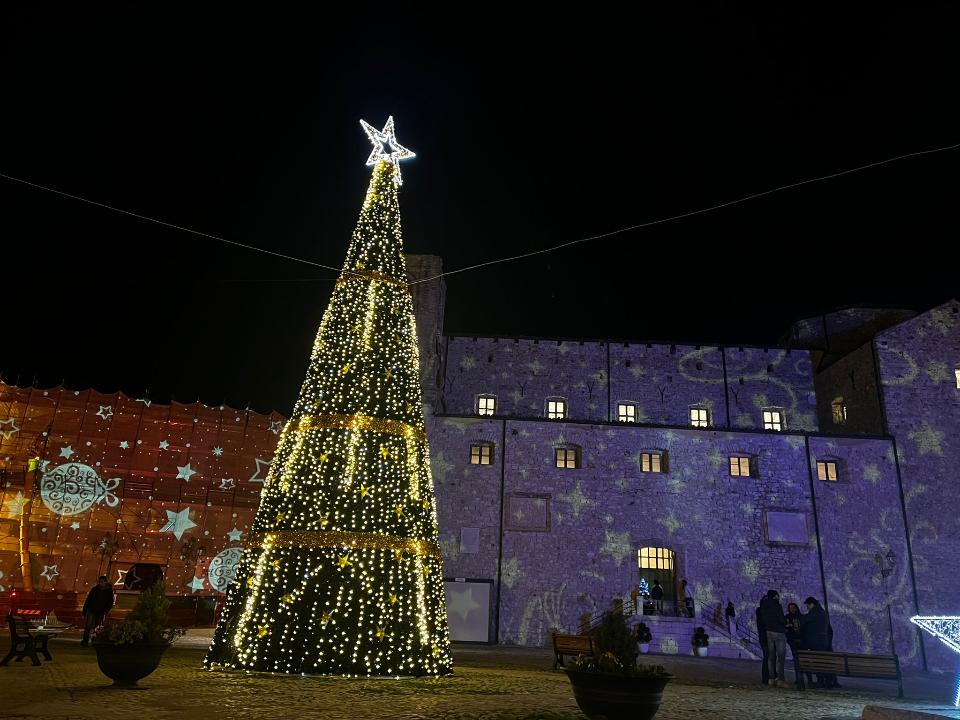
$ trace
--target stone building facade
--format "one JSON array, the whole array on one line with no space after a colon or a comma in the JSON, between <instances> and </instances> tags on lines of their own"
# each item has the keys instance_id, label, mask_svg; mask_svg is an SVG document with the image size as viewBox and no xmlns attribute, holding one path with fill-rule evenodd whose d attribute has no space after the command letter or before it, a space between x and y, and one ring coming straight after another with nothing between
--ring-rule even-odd
<instances>
[{"instance_id":1,"label":"stone building facade","mask_svg":"<svg viewBox=\"0 0 960 720\"><path fill-rule=\"evenodd\" d=\"M909 623L912 614L956 614L960 580L952 570L960 543L960 488L950 466L960 458L954 431L960 418L960 304L954 301L925 313L857 308L798 322L779 348L443 335L433 362L444 378L428 425L447 577L488 581L493 585L489 639L525 645L546 645L551 627L575 631L581 617L629 600L631 587L656 575L672 596L680 579L687 579L698 613L711 614L732 599L741 620L751 622L758 599L770 588L778 588L785 604L814 596L824 601L834 629L836 649L880 653L896 650L905 666L952 670L956 662ZM674 571L641 569L640 556L657 547L669 551Z\"/></svg>"}]
</instances>

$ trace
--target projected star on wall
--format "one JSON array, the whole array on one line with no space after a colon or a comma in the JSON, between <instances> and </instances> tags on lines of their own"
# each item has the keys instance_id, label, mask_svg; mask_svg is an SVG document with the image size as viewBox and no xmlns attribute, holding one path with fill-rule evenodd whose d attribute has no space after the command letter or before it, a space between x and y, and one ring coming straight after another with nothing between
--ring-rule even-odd
<instances>
[{"instance_id":1,"label":"projected star on wall","mask_svg":"<svg viewBox=\"0 0 960 720\"><path fill-rule=\"evenodd\" d=\"M47 580L52 582L60 573L57 565L45 565L43 571L39 574L47 579Z\"/></svg>"},{"instance_id":2,"label":"projected star on wall","mask_svg":"<svg viewBox=\"0 0 960 720\"><path fill-rule=\"evenodd\" d=\"M99 406L99 411L95 414L105 420L108 420L114 414L111 406Z\"/></svg>"},{"instance_id":3,"label":"projected star on wall","mask_svg":"<svg viewBox=\"0 0 960 720\"><path fill-rule=\"evenodd\" d=\"M194 593L204 589L204 579L194 576L191 582L186 584L185 587L191 588L193 594Z\"/></svg>"},{"instance_id":4,"label":"projected star on wall","mask_svg":"<svg viewBox=\"0 0 960 720\"><path fill-rule=\"evenodd\" d=\"M60 451L60 456L68 459L76 452L71 448L73 447L69 445L64 447Z\"/></svg>"},{"instance_id":5,"label":"projected star on wall","mask_svg":"<svg viewBox=\"0 0 960 720\"><path fill-rule=\"evenodd\" d=\"M15 418L7 418L7 419L0 421L0 426L4 426L5 429L0 429L0 436L2 436L4 440L10 440L14 434L20 431L20 429L15 423Z\"/></svg>"},{"instance_id":6,"label":"projected star on wall","mask_svg":"<svg viewBox=\"0 0 960 720\"><path fill-rule=\"evenodd\" d=\"M467 587L460 591L448 586L447 595L447 609L449 614L454 615L458 615L463 622L466 622L468 616L472 610L482 607L472 598L473 588Z\"/></svg>"},{"instance_id":7,"label":"projected star on wall","mask_svg":"<svg viewBox=\"0 0 960 720\"><path fill-rule=\"evenodd\" d=\"M911 621L939 639L956 652L960 654L960 616L913 616Z\"/></svg>"},{"instance_id":8,"label":"projected star on wall","mask_svg":"<svg viewBox=\"0 0 960 720\"><path fill-rule=\"evenodd\" d=\"M236 542L241 541L242 531L235 527L227 533L227 535L231 542Z\"/></svg>"},{"instance_id":9,"label":"projected star on wall","mask_svg":"<svg viewBox=\"0 0 960 720\"><path fill-rule=\"evenodd\" d=\"M161 528L161 532L172 532L178 541L187 530L198 526L189 517L190 508L185 508L178 512L166 510L167 518L167 523Z\"/></svg>"},{"instance_id":10,"label":"projected star on wall","mask_svg":"<svg viewBox=\"0 0 960 720\"><path fill-rule=\"evenodd\" d=\"M254 482L265 483L266 478L265 476L261 477L261 472L268 471L272 461L263 460L259 458L255 458L256 470L253 475L249 478L248 482Z\"/></svg>"},{"instance_id":11,"label":"projected star on wall","mask_svg":"<svg viewBox=\"0 0 960 720\"><path fill-rule=\"evenodd\" d=\"M177 466L178 472L176 479L183 479L189 482L192 475L197 474L197 471L192 469L189 463L184 466Z\"/></svg>"},{"instance_id":12,"label":"projected star on wall","mask_svg":"<svg viewBox=\"0 0 960 720\"><path fill-rule=\"evenodd\" d=\"M367 166L373 166L382 160L396 166L396 185L402 185L402 180L399 161L415 157L415 153L402 146L396 140L393 119L390 115L383 130L379 131L374 127L362 120L360 122L370 141L373 145L373 149L366 163Z\"/></svg>"}]
</instances>

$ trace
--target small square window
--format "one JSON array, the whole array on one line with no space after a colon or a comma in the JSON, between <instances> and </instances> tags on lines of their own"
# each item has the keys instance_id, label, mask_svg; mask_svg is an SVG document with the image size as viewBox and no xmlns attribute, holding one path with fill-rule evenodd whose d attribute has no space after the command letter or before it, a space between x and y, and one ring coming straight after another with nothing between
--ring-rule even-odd
<instances>
[{"instance_id":1,"label":"small square window","mask_svg":"<svg viewBox=\"0 0 960 720\"><path fill-rule=\"evenodd\" d=\"M477 399L477 413L481 415L491 416L496 414L496 397L492 395L480 395Z\"/></svg>"},{"instance_id":2,"label":"small square window","mask_svg":"<svg viewBox=\"0 0 960 720\"><path fill-rule=\"evenodd\" d=\"M832 417L833 423L839 425L844 424L847 420L847 408L843 398L837 398L831 403Z\"/></svg>"},{"instance_id":3,"label":"small square window","mask_svg":"<svg viewBox=\"0 0 960 720\"><path fill-rule=\"evenodd\" d=\"M663 460L662 453L656 452L643 452L641 455L641 472L646 473L663 473Z\"/></svg>"},{"instance_id":4,"label":"small square window","mask_svg":"<svg viewBox=\"0 0 960 720\"><path fill-rule=\"evenodd\" d=\"M838 482L838 464L834 461L825 460L825 461L817 461L817 471L819 480L823 481L834 482Z\"/></svg>"},{"instance_id":5,"label":"small square window","mask_svg":"<svg viewBox=\"0 0 960 720\"><path fill-rule=\"evenodd\" d=\"M637 415L637 407L635 403L618 403L617 410L617 418L619 422L630 423L635 423Z\"/></svg>"},{"instance_id":6,"label":"small square window","mask_svg":"<svg viewBox=\"0 0 960 720\"><path fill-rule=\"evenodd\" d=\"M730 456L729 461L730 475L737 477L751 477L750 459L749 457L739 456Z\"/></svg>"},{"instance_id":7,"label":"small square window","mask_svg":"<svg viewBox=\"0 0 960 720\"><path fill-rule=\"evenodd\" d=\"M765 408L762 410L763 428L767 430L783 431L785 425L784 413L781 409Z\"/></svg>"},{"instance_id":8,"label":"small square window","mask_svg":"<svg viewBox=\"0 0 960 720\"><path fill-rule=\"evenodd\" d=\"M561 398L555 398L547 400L547 419L562 419L566 418L567 412L567 408L566 401Z\"/></svg>"},{"instance_id":9,"label":"small square window","mask_svg":"<svg viewBox=\"0 0 960 720\"><path fill-rule=\"evenodd\" d=\"M708 411L706 408L696 407L690 407L690 422L691 426L704 428L709 427L709 420Z\"/></svg>"},{"instance_id":10,"label":"small square window","mask_svg":"<svg viewBox=\"0 0 960 720\"><path fill-rule=\"evenodd\" d=\"M572 469L580 468L580 453L578 448L572 447L561 447L555 449L555 459L557 468Z\"/></svg>"},{"instance_id":11,"label":"small square window","mask_svg":"<svg viewBox=\"0 0 960 720\"><path fill-rule=\"evenodd\" d=\"M493 458L493 445L488 443L471 444L470 463L474 465L491 465Z\"/></svg>"}]
</instances>

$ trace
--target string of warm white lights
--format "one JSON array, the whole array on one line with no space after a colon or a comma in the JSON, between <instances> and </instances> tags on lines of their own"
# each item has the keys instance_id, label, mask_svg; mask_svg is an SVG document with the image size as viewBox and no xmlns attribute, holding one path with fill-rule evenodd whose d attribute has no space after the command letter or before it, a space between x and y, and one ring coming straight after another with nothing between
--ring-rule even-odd
<instances>
[{"instance_id":1,"label":"string of warm white lights","mask_svg":"<svg viewBox=\"0 0 960 720\"><path fill-rule=\"evenodd\" d=\"M397 162L410 155L397 154L391 119L386 128L394 151L386 156L380 135L370 138L379 154L344 266L352 271L337 282L319 328L306 377L292 415L280 438L246 549L205 662L207 667L295 673L392 676L445 674L452 670L435 502L422 404L416 327L401 241Z\"/></svg>"},{"instance_id":2,"label":"string of warm white lights","mask_svg":"<svg viewBox=\"0 0 960 720\"><path fill-rule=\"evenodd\" d=\"M553 252L567 247L708 213L743 203L779 192L848 175L910 158L953 150L960 148L960 142L951 145L911 152L828 174L776 187L717 204L613 230L608 232L577 239L526 253L508 256L448 271L415 281L409 284L417 284L432 281L448 276L495 265ZM301 258L230 240L118 208L8 175L0 173L2 178L141 219L207 238L309 265L337 271L341 269ZM261 279L246 282L315 282L332 281L336 278L311 278L307 279L283 279L279 280Z\"/></svg>"}]
</instances>

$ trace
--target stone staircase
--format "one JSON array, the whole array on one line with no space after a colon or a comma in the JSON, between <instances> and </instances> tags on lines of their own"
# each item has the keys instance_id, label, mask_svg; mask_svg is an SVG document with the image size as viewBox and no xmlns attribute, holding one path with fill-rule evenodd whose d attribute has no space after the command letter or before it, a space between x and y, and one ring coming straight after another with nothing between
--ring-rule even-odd
<instances>
[{"instance_id":1,"label":"stone staircase","mask_svg":"<svg viewBox=\"0 0 960 720\"><path fill-rule=\"evenodd\" d=\"M678 655L693 655L691 640L695 627L703 626L709 636L708 657L751 659L760 659L757 654L709 624L692 618L652 615L633 615L626 618L628 624L631 628L644 621L650 629L652 636L650 647L650 654Z\"/></svg>"}]
</instances>

